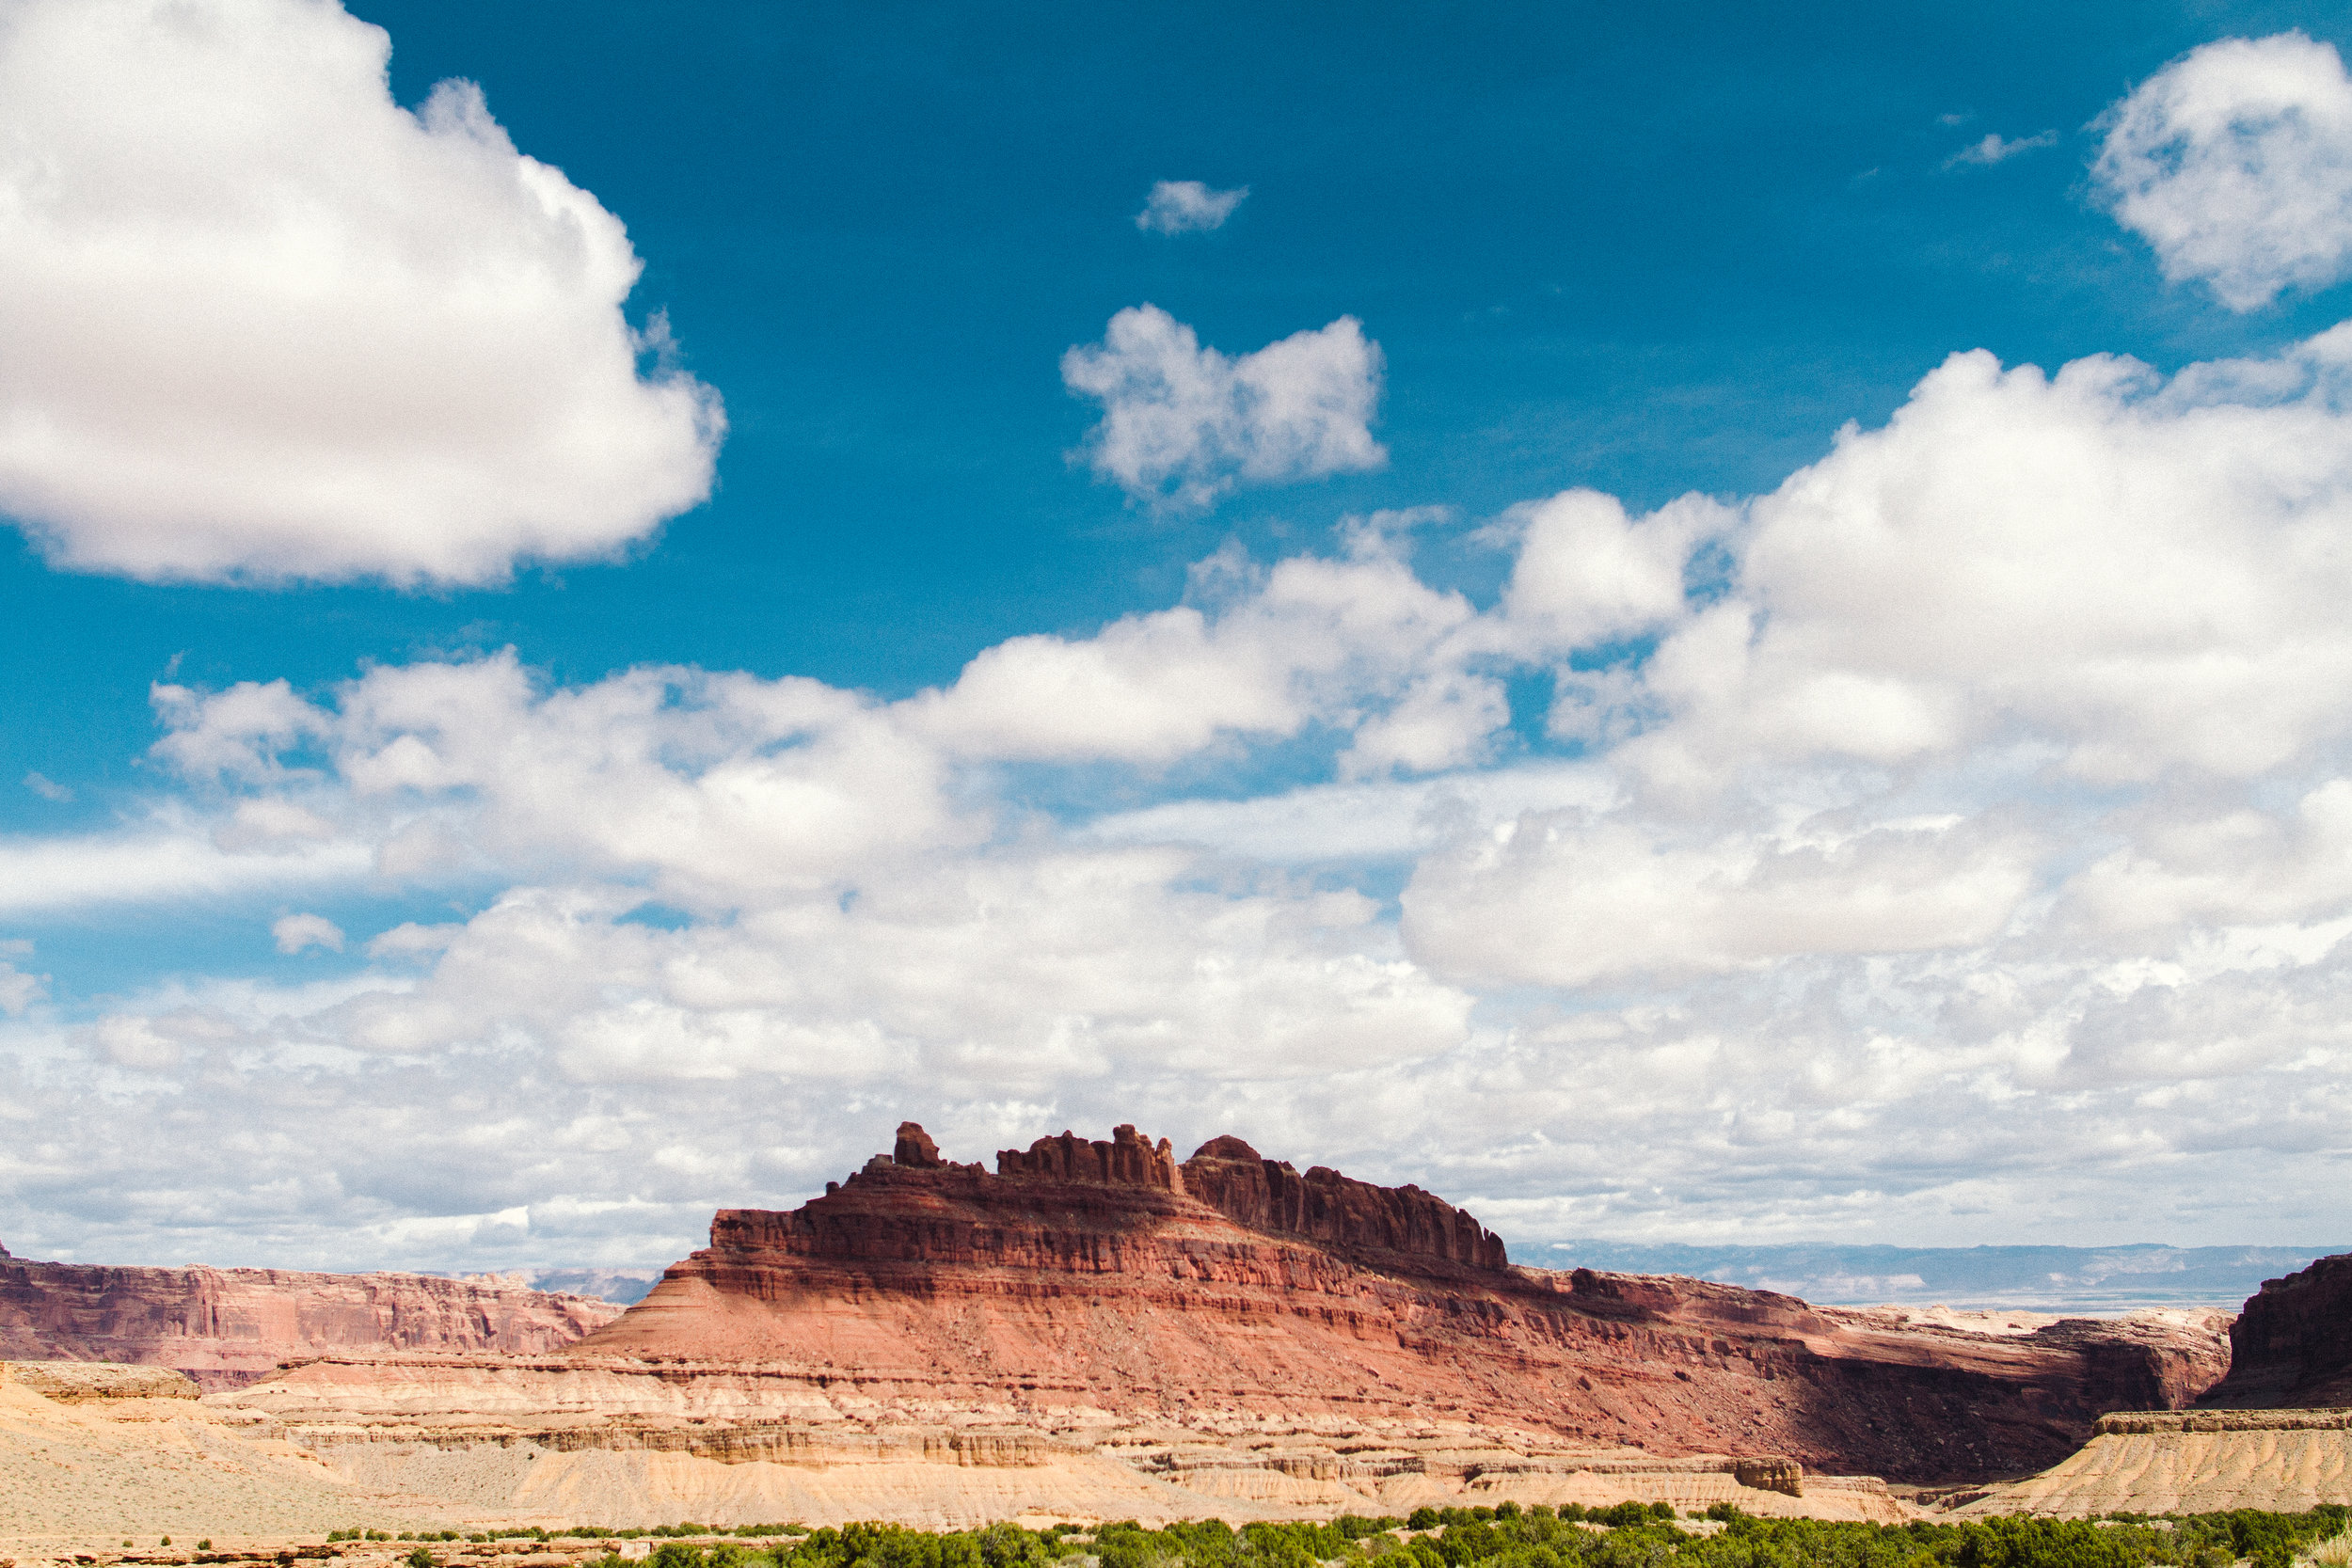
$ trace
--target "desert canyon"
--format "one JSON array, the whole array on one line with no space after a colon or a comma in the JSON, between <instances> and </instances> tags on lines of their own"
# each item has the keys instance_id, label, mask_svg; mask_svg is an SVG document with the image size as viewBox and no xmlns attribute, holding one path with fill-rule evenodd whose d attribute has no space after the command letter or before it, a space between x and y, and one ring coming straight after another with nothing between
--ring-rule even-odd
<instances>
[{"instance_id":1,"label":"desert canyon","mask_svg":"<svg viewBox=\"0 0 2352 1568\"><path fill-rule=\"evenodd\" d=\"M1733 1503L1744 1513L1894 1522L1923 1511L2078 1513L2352 1500L2352 1414L2324 1407L2352 1386L2352 1257L2267 1283L2242 1314L2157 1310L2109 1320L1832 1307L1695 1279L1525 1268L1476 1219L1436 1196L1268 1159L1234 1136L1213 1138L1187 1158L1123 1125L1103 1141L1063 1133L980 1163L956 1164L909 1122L891 1149L794 1211L721 1210L707 1247L675 1263L636 1306L419 1275L98 1268L0 1259L0 1452L8 1467L0 1535L20 1552L144 1535L275 1538L366 1522L389 1528L893 1521L942 1528L1013 1520L1333 1518L1460 1504Z\"/></svg>"}]
</instances>

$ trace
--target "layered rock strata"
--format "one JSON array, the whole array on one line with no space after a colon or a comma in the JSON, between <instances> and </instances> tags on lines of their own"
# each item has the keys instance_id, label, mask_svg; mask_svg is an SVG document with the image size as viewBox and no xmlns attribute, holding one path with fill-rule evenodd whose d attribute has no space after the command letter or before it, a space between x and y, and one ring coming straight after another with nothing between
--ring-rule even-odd
<instances>
[{"instance_id":1,"label":"layered rock strata","mask_svg":"<svg viewBox=\"0 0 2352 1568\"><path fill-rule=\"evenodd\" d=\"M113 1267L29 1261L0 1253L0 1357L27 1361L94 1361L176 1368L208 1388L233 1387L265 1375L283 1362L335 1351L453 1350L539 1354L571 1342L617 1317L620 1307L595 1298L542 1292L509 1285L401 1274L343 1275L246 1269Z\"/></svg>"},{"instance_id":2,"label":"layered rock strata","mask_svg":"<svg viewBox=\"0 0 2352 1568\"><path fill-rule=\"evenodd\" d=\"M2231 1329L2232 1358L2228 1376L2198 1401L2202 1407L2246 1409L2352 1405L2352 1254L2321 1258L2297 1273L2265 1281L2246 1304Z\"/></svg>"},{"instance_id":3,"label":"layered rock strata","mask_svg":"<svg viewBox=\"0 0 2352 1568\"><path fill-rule=\"evenodd\" d=\"M2025 1474L2065 1456L2106 1410L2178 1406L2200 1395L2228 1366L2217 1321L2162 1314L2120 1322L2056 1321L2026 1333L1990 1334L1889 1314L1819 1309L1794 1298L1690 1280L1516 1268L1474 1218L1415 1188L1384 1189L1317 1167L1302 1176L1230 1137L1213 1140L1184 1163L1128 1127L1094 1143L1067 1134L999 1155L996 1173L947 1162L911 1123L898 1148L794 1212L722 1210L707 1249L672 1267L646 1299L563 1355L580 1364L628 1358L678 1367L756 1366L817 1390L957 1409L1002 1408L1023 1421L1085 1409L1141 1421L1199 1416L1453 1421L1588 1443L1636 1443L1655 1456L1776 1456L1819 1470L1932 1482Z\"/></svg>"},{"instance_id":4,"label":"layered rock strata","mask_svg":"<svg viewBox=\"0 0 2352 1568\"><path fill-rule=\"evenodd\" d=\"M570 1356L539 1359L465 1357L323 1358L206 1402L247 1415L302 1446L355 1489L466 1497L477 1516L515 1523L803 1520L814 1524L879 1517L933 1528L961 1528L1004 1518L1273 1519L1407 1512L1424 1504L1670 1502L1688 1512L1728 1501L1753 1513L1896 1521L1908 1513L1875 1480L1807 1475L1785 1457L1702 1455L1663 1458L1628 1447L1460 1421L1195 1412L1177 1418L1123 1418L1097 1408L1030 1408L882 1394L844 1378L823 1383L782 1367Z\"/></svg>"},{"instance_id":5,"label":"layered rock strata","mask_svg":"<svg viewBox=\"0 0 2352 1568\"><path fill-rule=\"evenodd\" d=\"M1963 1516L2023 1513L2090 1517L2112 1513L2201 1513L2250 1508L2295 1513L2352 1498L2352 1409L2245 1409L2214 1411L2120 1412L2102 1417L2090 1442L2051 1469L2023 1481L1949 1499Z\"/></svg>"}]
</instances>

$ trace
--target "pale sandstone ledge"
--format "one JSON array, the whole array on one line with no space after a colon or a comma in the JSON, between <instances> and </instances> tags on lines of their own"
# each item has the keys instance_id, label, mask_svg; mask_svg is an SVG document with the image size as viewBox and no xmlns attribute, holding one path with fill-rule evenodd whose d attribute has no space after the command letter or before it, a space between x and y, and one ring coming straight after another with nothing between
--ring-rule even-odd
<instances>
[{"instance_id":1,"label":"pale sandstone ledge","mask_svg":"<svg viewBox=\"0 0 2352 1568\"><path fill-rule=\"evenodd\" d=\"M2352 1503L2352 1408L2120 1412L2102 1417L2092 1438L2075 1454L2040 1474L2016 1482L1948 1497L1945 1505L1963 1516L2019 1513L2087 1517L2110 1513L2202 1513L2249 1507L2295 1513L2323 1503Z\"/></svg>"},{"instance_id":2,"label":"pale sandstone ledge","mask_svg":"<svg viewBox=\"0 0 2352 1568\"><path fill-rule=\"evenodd\" d=\"M178 1370L160 1367L72 1361L0 1361L0 1383L11 1384L59 1403L74 1403L96 1400L163 1399L197 1400L202 1392L195 1381Z\"/></svg>"},{"instance_id":3,"label":"pale sandstone ledge","mask_svg":"<svg viewBox=\"0 0 2352 1568\"><path fill-rule=\"evenodd\" d=\"M2120 1412L2103 1416L2096 1424L2095 1433L2198 1433L2296 1431L2352 1431L2352 1407L2310 1409L2259 1409Z\"/></svg>"},{"instance_id":4,"label":"pale sandstone ledge","mask_svg":"<svg viewBox=\"0 0 2352 1568\"><path fill-rule=\"evenodd\" d=\"M1012 1520L1309 1519L1459 1504L1668 1502L1686 1513L1729 1501L1753 1513L1896 1521L1913 1512L1873 1480L1812 1476L1777 1455L1661 1457L1459 1421L1279 1418L1233 1408L1150 1422L1062 1406L1044 1418L1002 1404L878 1401L845 1388L818 1394L742 1372L731 1386L676 1367L608 1365L583 1380L576 1369L469 1366L459 1357L418 1357L398 1369L373 1368L373 1402L336 1383L366 1370L347 1360L294 1368L247 1389L193 1399L127 1395L60 1403L10 1378L0 1384L0 1555L25 1562L164 1536L290 1540L360 1524L388 1528L668 1525L688 1518L726 1526L796 1519L814 1525L879 1517L935 1529ZM467 1393L498 1411L453 1412L448 1397ZM638 1412L619 1419L596 1411L610 1398Z\"/></svg>"},{"instance_id":5,"label":"pale sandstone ledge","mask_svg":"<svg viewBox=\"0 0 2352 1568\"><path fill-rule=\"evenodd\" d=\"M1896 1522L1913 1513L1876 1479L1820 1477L1780 1453L1659 1456L1624 1445L1459 1419L1307 1412L1287 1416L1224 1402L1175 1414L1136 1415L1047 1399L947 1397L931 1383L878 1395L875 1383L818 1368L612 1357L501 1358L324 1357L206 1403L250 1413L358 1489L466 1498L524 1525L686 1517L721 1524L795 1519L814 1524L878 1517L930 1528L960 1528L1015 1517L1270 1520L1405 1513L1425 1505L1667 1502L1687 1513L1725 1501L1753 1513Z\"/></svg>"}]
</instances>

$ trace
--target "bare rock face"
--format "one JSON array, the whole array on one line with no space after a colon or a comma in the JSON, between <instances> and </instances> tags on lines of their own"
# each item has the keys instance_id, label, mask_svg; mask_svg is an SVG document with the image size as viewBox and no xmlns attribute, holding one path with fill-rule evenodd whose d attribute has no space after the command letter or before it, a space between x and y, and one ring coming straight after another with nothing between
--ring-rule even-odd
<instances>
[{"instance_id":1,"label":"bare rock face","mask_svg":"<svg viewBox=\"0 0 2352 1568\"><path fill-rule=\"evenodd\" d=\"M2320 1258L2300 1272L2264 1282L2256 1294L2249 1298L2231 1330L2232 1356L2228 1376L2197 1402L2201 1407L2221 1409L2307 1408L2352 1404L2352 1254Z\"/></svg>"},{"instance_id":2,"label":"bare rock face","mask_svg":"<svg viewBox=\"0 0 2352 1568\"><path fill-rule=\"evenodd\" d=\"M238 1387L268 1373L281 1362L335 1351L460 1350L537 1354L569 1343L618 1316L619 1307L594 1298L541 1292L517 1287L402 1274L343 1275L243 1269L118 1267L28 1261L0 1254L0 1357L21 1361L109 1362L178 1369L208 1389Z\"/></svg>"},{"instance_id":3,"label":"bare rock face","mask_svg":"<svg viewBox=\"0 0 2352 1568\"><path fill-rule=\"evenodd\" d=\"M167 1368L73 1361L0 1361L0 1384L23 1387L60 1404L125 1399L199 1399L202 1391L188 1375Z\"/></svg>"},{"instance_id":4,"label":"bare rock face","mask_svg":"<svg viewBox=\"0 0 2352 1568\"><path fill-rule=\"evenodd\" d=\"M2065 1456L2109 1409L2177 1407L2205 1390L2228 1367L2218 1322L2158 1315L2115 1323L2056 1321L2024 1334L1980 1332L1891 1313L1818 1308L1788 1296L1686 1279L1518 1269L1473 1217L1416 1188L1382 1189L1317 1166L1303 1176L1231 1137L1213 1140L1179 1165L1168 1148L1122 1126L1105 1142L1063 1135L998 1155L997 1173L941 1160L918 1128L900 1130L917 1163L883 1156L798 1211L720 1211L707 1249L672 1267L644 1301L561 1355L579 1364L645 1359L681 1368L758 1365L772 1375L896 1405L1106 1412L1121 1419L1258 1418L1452 1421L1641 1448L1655 1455L1763 1455L1818 1471L1948 1482L2025 1474Z\"/></svg>"},{"instance_id":5,"label":"bare rock face","mask_svg":"<svg viewBox=\"0 0 2352 1568\"><path fill-rule=\"evenodd\" d=\"M898 1131L893 1159L895 1164L913 1168L939 1168L944 1164L934 1142L917 1123L908 1121L901 1123Z\"/></svg>"},{"instance_id":6,"label":"bare rock face","mask_svg":"<svg viewBox=\"0 0 2352 1568\"><path fill-rule=\"evenodd\" d=\"M1089 1142L1067 1131L1057 1136L1039 1139L1027 1151L1002 1150L997 1153L997 1175L1008 1180L1044 1180L1090 1184L1134 1186L1180 1193L1184 1189L1168 1140L1162 1138L1155 1148L1128 1124L1115 1128L1112 1140Z\"/></svg>"},{"instance_id":7,"label":"bare rock face","mask_svg":"<svg viewBox=\"0 0 2352 1568\"><path fill-rule=\"evenodd\" d=\"M1508 1266L1503 1243L1467 1213L1413 1185L1391 1189L1346 1178L1326 1166L1311 1167L1302 1178L1289 1163L1264 1160L1242 1139L1224 1134L1202 1146L1183 1167L1186 1190L1249 1228L1312 1239L1358 1251L1370 1250L1444 1259L1492 1270Z\"/></svg>"}]
</instances>

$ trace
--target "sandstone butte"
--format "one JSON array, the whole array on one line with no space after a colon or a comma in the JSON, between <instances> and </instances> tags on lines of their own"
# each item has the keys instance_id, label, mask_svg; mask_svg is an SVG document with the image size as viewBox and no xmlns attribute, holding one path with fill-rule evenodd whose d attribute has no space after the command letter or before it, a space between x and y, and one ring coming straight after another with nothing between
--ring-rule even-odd
<instances>
[{"instance_id":1,"label":"sandstone butte","mask_svg":"<svg viewBox=\"0 0 2352 1568\"><path fill-rule=\"evenodd\" d=\"M1762 1451L1817 1469L1932 1482L2028 1473L2074 1450L2105 1411L2185 1406L2228 1369L2218 1319L2059 1320L2021 1334L1979 1334L1892 1313L1820 1308L1789 1296L1680 1278L1513 1267L1501 1241L1463 1212L1416 1187L1382 1188L1317 1165L1302 1174L1230 1135L1210 1140L1186 1161L1122 1126L1105 1142L1063 1135L998 1154L995 1171L946 1162L911 1122L893 1151L793 1212L721 1211L707 1248L673 1266L646 1298L564 1354L792 1364L815 1379L953 1401L1013 1394L1023 1402L1163 1415L1207 1408L1358 1417L1445 1415L1586 1439L1635 1443L1659 1455Z\"/></svg>"},{"instance_id":2,"label":"sandstone butte","mask_svg":"<svg viewBox=\"0 0 2352 1568\"><path fill-rule=\"evenodd\" d=\"M282 1363L335 1351L450 1350L537 1354L567 1344L618 1316L618 1307L596 1298L536 1291L516 1284L390 1273L349 1275L248 1269L115 1267L31 1261L15 1258L0 1245L0 1359L87 1361L160 1366L183 1370L205 1389L233 1388L267 1375Z\"/></svg>"}]
</instances>

